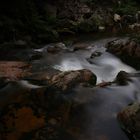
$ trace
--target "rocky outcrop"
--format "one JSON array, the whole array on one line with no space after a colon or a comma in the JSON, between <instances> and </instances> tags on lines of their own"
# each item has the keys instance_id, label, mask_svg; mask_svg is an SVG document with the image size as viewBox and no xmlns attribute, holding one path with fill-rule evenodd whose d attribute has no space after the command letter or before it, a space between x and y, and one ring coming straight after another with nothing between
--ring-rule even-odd
<instances>
[{"instance_id":1,"label":"rocky outcrop","mask_svg":"<svg viewBox=\"0 0 140 140\"><path fill-rule=\"evenodd\" d=\"M107 49L107 51L112 53L119 57L125 62L130 65L136 68L136 69L140 69L140 44L137 42L131 39L123 39L125 40L120 39L120 40L118 39L110 42L106 45Z\"/></svg>"},{"instance_id":2,"label":"rocky outcrop","mask_svg":"<svg viewBox=\"0 0 140 140\"><path fill-rule=\"evenodd\" d=\"M126 108L118 114L118 118L120 122L122 127L128 135L131 138L129 139L139 140L140 138L140 105L139 103L135 103L131 105Z\"/></svg>"}]
</instances>

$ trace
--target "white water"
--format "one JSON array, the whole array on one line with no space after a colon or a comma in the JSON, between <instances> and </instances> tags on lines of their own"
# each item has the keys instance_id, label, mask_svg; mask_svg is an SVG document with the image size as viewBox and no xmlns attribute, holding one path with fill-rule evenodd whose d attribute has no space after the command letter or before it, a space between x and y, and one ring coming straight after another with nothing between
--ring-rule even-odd
<instances>
[{"instance_id":1,"label":"white water","mask_svg":"<svg viewBox=\"0 0 140 140\"><path fill-rule=\"evenodd\" d=\"M135 72L135 69L125 64L118 58L111 54L107 52L105 52L105 44L109 41L108 39L104 39L90 44L87 50L81 50L77 51L74 53L67 53L61 54L57 57L61 60L60 61L55 63L53 67L61 71L77 70L84 69L88 69L90 70L97 75L97 83L99 83L103 81L112 81L121 70L128 72ZM89 59L92 53L97 52L97 51L102 53L103 54L99 57L93 58L94 59ZM87 62L87 57L88 59L88 61ZM88 62L89 61L90 61L90 63Z\"/></svg>"}]
</instances>

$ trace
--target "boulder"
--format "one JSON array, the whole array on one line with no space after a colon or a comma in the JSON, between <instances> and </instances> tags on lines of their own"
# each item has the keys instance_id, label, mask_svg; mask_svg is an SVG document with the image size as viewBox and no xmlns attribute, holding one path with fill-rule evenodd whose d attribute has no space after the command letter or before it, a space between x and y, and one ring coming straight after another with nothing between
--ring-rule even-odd
<instances>
[{"instance_id":1,"label":"boulder","mask_svg":"<svg viewBox=\"0 0 140 140\"><path fill-rule=\"evenodd\" d=\"M84 69L82 70L72 71L62 72L53 76L52 77L49 81L49 85L53 87L57 88L63 91L65 91L72 88L73 87L79 84L83 83L88 84L95 85L96 83L97 78L95 74L94 75L91 71Z\"/></svg>"},{"instance_id":2,"label":"boulder","mask_svg":"<svg viewBox=\"0 0 140 140\"><path fill-rule=\"evenodd\" d=\"M92 53L90 57L91 58L93 58L98 57L102 55L102 53L98 51L96 51Z\"/></svg>"},{"instance_id":3,"label":"boulder","mask_svg":"<svg viewBox=\"0 0 140 140\"><path fill-rule=\"evenodd\" d=\"M130 75L126 72L124 71L120 71L116 77L115 82L119 85L127 85L128 83L128 81L132 80L130 79Z\"/></svg>"},{"instance_id":4,"label":"boulder","mask_svg":"<svg viewBox=\"0 0 140 140\"><path fill-rule=\"evenodd\" d=\"M59 42L61 43L52 44L54 45L49 45L47 48L47 52L50 53L58 53L59 52L67 49L65 45L66 44Z\"/></svg>"},{"instance_id":5,"label":"boulder","mask_svg":"<svg viewBox=\"0 0 140 140\"><path fill-rule=\"evenodd\" d=\"M130 105L123 110L118 114L118 119L120 122L122 127L128 135L131 138L129 139L139 140L140 138L140 103L135 103L131 105Z\"/></svg>"},{"instance_id":6,"label":"boulder","mask_svg":"<svg viewBox=\"0 0 140 140\"><path fill-rule=\"evenodd\" d=\"M3 78L5 77L5 79L14 80L20 79L27 76L31 75L30 71L31 69L30 63L29 65L28 63L21 61L1 61L0 64L0 77L4 77Z\"/></svg>"},{"instance_id":7,"label":"boulder","mask_svg":"<svg viewBox=\"0 0 140 140\"><path fill-rule=\"evenodd\" d=\"M107 49L107 51L114 54L122 59L123 61L137 69L140 69L140 46L139 42L138 42L133 39L127 39L121 40L123 39L118 39L110 42L106 45Z\"/></svg>"},{"instance_id":8,"label":"boulder","mask_svg":"<svg viewBox=\"0 0 140 140\"><path fill-rule=\"evenodd\" d=\"M73 51L84 50L88 49L89 48L89 44L83 43L77 43L72 46L73 50Z\"/></svg>"}]
</instances>

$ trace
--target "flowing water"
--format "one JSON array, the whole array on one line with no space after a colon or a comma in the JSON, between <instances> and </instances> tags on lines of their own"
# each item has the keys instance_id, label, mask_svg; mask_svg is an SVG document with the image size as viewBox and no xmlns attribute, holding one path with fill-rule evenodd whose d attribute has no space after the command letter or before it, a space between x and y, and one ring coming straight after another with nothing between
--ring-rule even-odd
<instances>
[{"instance_id":1,"label":"flowing water","mask_svg":"<svg viewBox=\"0 0 140 140\"><path fill-rule=\"evenodd\" d=\"M80 114L85 116L84 120L81 122L83 127L83 133L77 137L78 140L129 140L125 134L121 129L116 117L118 112L120 111L129 104L135 101L139 101L140 97L140 75L138 74L136 76L132 77L130 82L125 86L121 86L113 85L102 88L96 87L97 88L83 87L79 86L73 91L74 95L71 97L68 96L67 98L71 98L75 103L84 104L84 112L82 109ZM113 81L117 74L122 70L130 73L139 73L135 69L129 66L124 63L118 58L110 53L106 52L105 44L109 41L116 39L117 38L111 38L107 39L103 39L95 41L89 41L79 42L79 44L84 44L89 46L86 49L74 51L65 51L54 54L47 53L46 49L47 49L48 45L40 49L35 49L34 51L43 53L43 57L40 59L32 61L32 71L35 73L42 72L50 69L50 71L54 69L62 71L75 70L84 69L88 69L95 73L97 77L97 83L101 83L103 81ZM23 81L18 84L28 88L33 85L31 85L24 81ZM90 57L92 53L96 53L94 52L101 54L92 58ZM75 113L76 120L78 120L80 116ZM70 50L74 47L69 45ZM40 87L35 86L36 89ZM10 91L12 88L10 85Z\"/></svg>"},{"instance_id":2,"label":"flowing water","mask_svg":"<svg viewBox=\"0 0 140 140\"><path fill-rule=\"evenodd\" d=\"M76 93L74 97L75 102L85 103L84 113L86 114L85 120L90 120L88 121L82 122L85 127L83 136L79 136L79 140L128 140L127 136L124 133L121 129L118 122L116 118L118 112L129 104L139 99L140 95L140 81L139 83L140 78L136 77L126 86L118 86L114 85L104 88L86 88L80 87L75 90ZM34 65L39 65L40 68L46 65L52 66L52 67L61 71L75 70L84 69L88 69L97 75L97 83L104 81L112 81L121 70L132 73L136 73L136 70L122 62L119 58L105 51L105 44L109 41L117 38L111 38L107 39L98 40L93 42L78 42L82 44L88 45L87 49L73 52L68 52L56 54L52 55L48 54L41 60L36 61ZM101 52L101 55L90 59L91 54L95 52ZM45 52L45 48L41 51ZM77 121L79 117L77 114Z\"/></svg>"},{"instance_id":3,"label":"flowing water","mask_svg":"<svg viewBox=\"0 0 140 140\"><path fill-rule=\"evenodd\" d=\"M90 70L97 75L97 82L99 83L103 81L112 81L121 70L123 70L127 72L135 72L135 69L125 64L119 59L113 55L105 51L105 44L111 40L115 40L117 38L111 38L107 39L104 39L93 42L79 42L79 47L81 44L87 46L87 49L73 52L63 52L56 54L50 54L46 53L46 50L48 46L45 47L35 51L41 51L47 54L44 54L44 57L40 60L34 62L34 64L35 68L32 68L38 71L38 68L42 71L46 69L48 66L52 66L52 67L61 71L76 70L84 69L88 69ZM96 52L101 52L101 55L98 57L90 58L91 54ZM72 45L71 48L73 47Z\"/></svg>"}]
</instances>

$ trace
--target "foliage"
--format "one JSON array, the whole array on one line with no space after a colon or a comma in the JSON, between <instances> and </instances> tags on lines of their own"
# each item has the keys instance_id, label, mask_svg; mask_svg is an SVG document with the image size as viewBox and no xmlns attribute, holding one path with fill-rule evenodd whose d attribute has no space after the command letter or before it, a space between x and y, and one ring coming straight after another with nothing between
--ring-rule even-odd
<instances>
[{"instance_id":1,"label":"foliage","mask_svg":"<svg viewBox=\"0 0 140 140\"><path fill-rule=\"evenodd\" d=\"M97 29L97 25L95 25L92 21L86 20L81 22L77 25L79 26L77 27L79 32L90 32L98 30Z\"/></svg>"},{"instance_id":2,"label":"foliage","mask_svg":"<svg viewBox=\"0 0 140 140\"><path fill-rule=\"evenodd\" d=\"M139 9L138 4L133 0L129 0L125 1L123 3L123 0L119 6L115 8L115 12L121 14L123 14L130 15L128 14L132 15L136 13Z\"/></svg>"},{"instance_id":3,"label":"foliage","mask_svg":"<svg viewBox=\"0 0 140 140\"><path fill-rule=\"evenodd\" d=\"M59 35L59 33L65 33L72 34L75 32L90 32L95 31L97 30L97 26L102 26L107 22L99 16L98 15L92 18L86 18L81 22L80 23L72 19L61 18L61 19L57 17L57 13L58 11L57 7L61 8L61 5L59 5L59 2L64 3L64 0L58 0L60 1L54 0L15 0L13 1L9 0L5 0L0 2L0 31L1 29L0 38L0 43L7 41L15 40L25 36L30 36L33 40L41 43L41 39L44 42L50 41L52 40L53 41L57 39ZM132 14L139 10L136 1L132 0L121 0L122 2L123 3L119 6L115 7L115 12L125 14ZM81 2L85 3L89 5L89 7L95 8L97 4L99 7L104 5L103 3L111 4L115 2L113 1L117 2L117 0L109 0L105 1L99 0L77 0L77 2ZM102 1L102 5L101 4ZM93 7L92 6L93 3Z\"/></svg>"},{"instance_id":4,"label":"foliage","mask_svg":"<svg viewBox=\"0 0 140 140\"><path fill-rule=\"evenodd\" d=\"M39 39L39 43L41 39L48 41L54 40L59 37L56 31L54 31L53 26L55 25L56 21L57 20L53 17L52 17L46 13L43 11L43 7L47 4L47 2L43 3L43 0L40 0L40 4L38 1L39 0L20 0L22 1L16 0L12 1L10 0L6 0L2 2L0 2L0 31L1 29L0 38L0 42L7 41L12 41L21 37L22 36L30 35L33 40L36 41ZM42 13L44 13L46 14L42 14Z\"/></svg>"}]
</instances>

